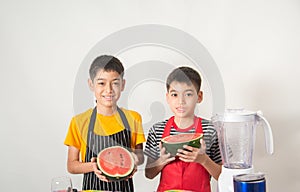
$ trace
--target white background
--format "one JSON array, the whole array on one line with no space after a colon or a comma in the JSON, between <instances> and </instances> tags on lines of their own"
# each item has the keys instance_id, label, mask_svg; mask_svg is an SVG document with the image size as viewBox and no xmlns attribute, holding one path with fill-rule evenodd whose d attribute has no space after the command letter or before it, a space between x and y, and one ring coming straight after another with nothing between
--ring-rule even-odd
<instances>
[{"instance_id":1,"label":"white background","mask_svg":"<svg viewBox=\"0 0 300 192\"><path fill-rule=\"evenodd\" d=\"M300 187L299 151L300 125L299 83L300 79L300 2L296 0L254 0L242 1L238 0L184 1L132 1L97 0L91 1L44 1L30 0L26 1L8 0L0 0L0 83L1 87L0 114L1 129L0 140L1 161L0 165L1 191L50 191L51 178L63 175L69 175L66 170L66 148L63 143L70 120L74 114L73 105L73 90L76 74L83 59L96 43L110 34L127 27L151 23L171 26L182 30L194 37L206 47L218 66L224 82L226 97L226 106L242 106L251 110L261 110L272 126L275 144L275 153L271 156L266 155L262 130L257 130L256 146L254 158L255 169L266 173L268 191L276 192L287 191L298 191ZM136 191L155 191L157 180L151 181L145 178L142 169L135 178ZM76 188L81 186L81 176L70 175ZM148 115L141 110L142 117L146 120Z\"/></svg>"}]
</instances>

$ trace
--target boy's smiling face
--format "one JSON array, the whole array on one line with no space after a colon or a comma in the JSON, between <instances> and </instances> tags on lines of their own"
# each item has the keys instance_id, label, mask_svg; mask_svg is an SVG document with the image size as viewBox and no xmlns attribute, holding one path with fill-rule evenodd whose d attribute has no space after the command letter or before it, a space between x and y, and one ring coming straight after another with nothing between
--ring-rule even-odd
<instances>
[{"instance_id":1,"label":"boy's smiling face","mask_svg":"<svg viewBox=\"0 0 300 192\"><path fill-rule=\"evenodd\" d=\"M92 82L89 78L89 85L91 90L93 91L97 101L97 106L103 107L106 108L115 108L117 104L116 104L118 100L120 97L121 93L124 89L125 83L125 81L118 72L114 71L105 71L101 68L97 73L95 77Z\"/></svg>"},{"instance_id":2,"label":"boy's smiling face","mask_svg":"<svg viewBox=\"0 0 300 192\"><path fill-rule=\"evenodd\" d=\"M166 95L167 101L171 109L175 116L175 117L182 118L189 118L194 117L194 111L197 103L200 103L202 100L202 91L197 92L195 88L192 83L189 86L187 83L174 81L170 84L170 86L169 90Z\"/></svg>"}]
</instances>

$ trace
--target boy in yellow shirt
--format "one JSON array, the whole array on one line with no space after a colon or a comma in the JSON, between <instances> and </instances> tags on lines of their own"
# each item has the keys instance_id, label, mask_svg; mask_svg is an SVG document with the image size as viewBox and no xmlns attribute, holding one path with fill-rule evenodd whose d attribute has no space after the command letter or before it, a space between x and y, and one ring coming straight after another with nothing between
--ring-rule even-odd
<instances>
[{"instance_id":1,"label":"boy in yellow shirt","mask_svg":"<svg viewBox=\"0 0 300 192\"><path fill-rule=\"evenodd\" d=\"M97 167L95 158L100 151L105 148L116 145L120 145L132 150L136 165L142 164L144 160L143 153L143 143L145 139L142 126L142 120L140 114L134 111L118 107L117 102L120 97L125 85L125 79L123 79L124 72L124 68L121 62L115 57L107 55L103 55L96 58L92 63L89 70L90 78L88 84L96 99L96 107L77 115L72 118L64 144L68 146L68 154L67 167L69 172L73 174L84 174L82 190L98 190L113 191L134 192L132 177L126 180L116 181L109 181L101 172Z\"/></svg>"}]
</instances>

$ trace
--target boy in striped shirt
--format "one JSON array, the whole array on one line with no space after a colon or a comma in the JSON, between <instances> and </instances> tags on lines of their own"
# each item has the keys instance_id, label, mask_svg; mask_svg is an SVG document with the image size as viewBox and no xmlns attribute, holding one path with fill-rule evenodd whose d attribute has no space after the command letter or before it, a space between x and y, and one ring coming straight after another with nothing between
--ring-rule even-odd
<instances>
[{"instance_id":1,"label":"boy in striped shirt","mask_svg":"<svg viewBox=\"0 0 300 192\"><path fill-rule=\"evenodd\" d=\"M177 189L180 190L186 190L198 192L211 192L210 181L211 175L217 180L221 171L221 157L218 142L217 134L210 121L196 116L194 112L196 105L202 101L204 93L200 90L201 86L201 78L198 72L189 67L180 67L173 70L168 76L166 84L167 89L166 98L170 108L175 115L168 120L162 121L155 124L150 128L144 153L147 155L147 161L145 173L147 178L152 179L161 173L159 185L157 191L160 192ZM182 133L203 133L204 137L201 140L201 148L195 148L188 146L184 146L184 149L179 149L176 157L172 157L165 149L161 147L161 139L166 136L180 134Z\"/></svg>"}]
</instances>

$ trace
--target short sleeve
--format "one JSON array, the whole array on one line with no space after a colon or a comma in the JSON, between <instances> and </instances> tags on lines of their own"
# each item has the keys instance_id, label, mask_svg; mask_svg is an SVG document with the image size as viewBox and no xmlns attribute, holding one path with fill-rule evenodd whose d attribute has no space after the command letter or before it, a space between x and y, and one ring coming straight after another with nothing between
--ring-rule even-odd
<instances>
[{"instance_id":1,"label":"short sleeve","mask_svg":"<svg viewBox=\"0 0 300 192\"><path fill-rule=\"evenodd\" d=\"M143 129L142 122L142 118L140 114L138 112L130 110L125 110L123 107L123 110L126 116L128 122L131 129L131 145L132 149L134 149L136 145L143 143L146 141Z\"/></svg>"},{"instance_id":2,"label":"short sleeve","mask_svg":"<svg viewBox=\"0 0 300 192\"><path fill-rule=\"evenodd\" d=\"M137 145L145 142L146 141L143 129L142 123L142 119L140 115L138 115L140 114L136 115L135 124L135 129L136 139L135 144Z\"/></svg>"},{"instance_id":3,"label":"short sleeve","mask_svg":"<svg viewBox=\"0 0 300 192\"><path fill-rule=\"evenodd\" d=\"M75 117L73 117L70 123L68 131L65 139L64 144L68 146L73 146L77 148L78 149L82 148L81 147L81 135L78 129L78 128Z\"/></svg>"},{"instance_id":4,"label":"short sleeve","mask_svg":"<svg viewBox=\"0 0 300 192\"><path fill-rule=\"evenodd\" d=\"M220 155L220 150L219 146L218 139L216 132L214 132L214 134L212 136L211 154L211 157L210 157L215 163L219 163L218 164L222 162L221 153Z\"/></svg>"},{"instance_id":5,"label":"short sleeve","mask_svg":"<svg viewBox=\"0 0 300 192\"><path fill-rule=\"evenodd\" d=\"M149 131L147 138L144 154L153 159L158 159L160 155L160 151L159 146L157 140L156 132L155 130L155 126L154 126L150 128Z\"/></svg>"}]
</instances>

